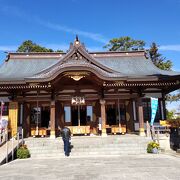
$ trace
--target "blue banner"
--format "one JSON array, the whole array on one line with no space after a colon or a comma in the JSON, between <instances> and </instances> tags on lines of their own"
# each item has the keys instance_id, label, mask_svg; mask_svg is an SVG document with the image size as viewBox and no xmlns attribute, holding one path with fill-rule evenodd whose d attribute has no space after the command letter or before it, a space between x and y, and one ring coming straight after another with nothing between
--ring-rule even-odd
<instances>
[{"instance_id":1,"label":"blue banner","mask_svg":"<svg viewBox=\"0 0 180 180\"><path fill-rule=\"evenodd\" d=\"M157 110L158 106L158 98L152 98L151 96L151 124L150 122L151 126L153 125Z\"/></svg>"}]
</instances>

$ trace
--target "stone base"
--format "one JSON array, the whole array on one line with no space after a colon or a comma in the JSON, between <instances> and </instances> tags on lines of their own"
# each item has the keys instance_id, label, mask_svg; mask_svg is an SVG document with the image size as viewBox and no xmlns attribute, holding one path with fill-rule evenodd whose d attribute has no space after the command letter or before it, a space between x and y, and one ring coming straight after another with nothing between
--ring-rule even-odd
<instances>
[{"instance_id":1,"label":"stone base","mask_svg":"<svg viewBox=\"0 0 180 180\"><path fill-rule=\"evenodd\" d=\"M140 128L139 131L139 136L146 136L144 129L145 128Z\"/></svg>"},{"instance_id":2,"label":"stone base","mask_svg":"<svg viewBox=\"0 0 180 180\"><path fill-rule=\"evenodd\" d=\"M106 129L102 129L101 137L102 136L103 137L107 137Z\"/></svg>"},{"instance_id":3,"label":"stone base","mask_svg":"<svg viewBox=\"0 0 180 180\"><path fill-rule=\"evenodd\" d=\"M159 142L161 149L165 150L163 151L167 151L171 150L170 145L170 137L168 137L164 134L160 134L159 137L160 135L159 140Z\"/></svg>"},{"instance_id":4,"label":"stone base","mask_svg":"<svg viewBox=\"0 0 180 180\"><path fill-rule=\"evenodd\" d=\"M101 136L103 137L107 137L107 134L106 133L102 133Z\"/></svg>"},{"instance_id":5,"label":"stone base","mask_svg":"<svg viewBox=\"0 0 180 180\"><path fill-rule=\"evenodd\" d=\"M53 134L51 134L50 137L50 139L55 139L57 137Z\"/></svg>"},{"instance_id":6,"label":"stone base","mask_svg":"<svg viewBox=\"0 0 180 180\"><path fill-rule=\"evenodd\" d=\"M139 132L139 136L146 136L145 132Z\"/></svg>"},{"instance_id":7,"label":"stone base","mask_svg":"<svg viewBox=\"0 0 180 180\"><path fill-rule=\"evenodd\" d=\"M53 130L51 130L50 135L50 139L55 139L56 138L55 131Z\"/></svg>"}]
</instances>

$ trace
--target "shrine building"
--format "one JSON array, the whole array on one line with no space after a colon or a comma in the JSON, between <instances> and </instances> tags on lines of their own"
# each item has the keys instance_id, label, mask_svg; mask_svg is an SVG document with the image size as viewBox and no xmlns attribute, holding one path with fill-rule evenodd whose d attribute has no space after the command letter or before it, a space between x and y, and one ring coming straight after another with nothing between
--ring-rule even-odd
<instances>
[{"instance_id":1,"label":"shrine building","mask_svg":"<svg viewBox=\"0 0 180 180\"><path fill-rule=\"evenodd\" d=\"M85 134L83 135L96 134L100 134L105 137L107 134L128 133L139 132L140 135L144 135L145 129L145 122L150 120L151 116L150 107L150 97L154 97L158 98L158 107L155 122L166 118L165 95L180 88L180 73L172 71L167 71L159 69L154 65L144 50L115 52L111 51L105 52L89 52L81 42L76 38L75 42L70 44L70 48L66 53L62 52L22 53L17 52L8 54L7 58L0 67L0 100L4 102L4 107L2 113L3 116L7 116L8 120L8 127L12 136L16 134L19 129L23 128L25 137L36 136L49 136L54 139L59 133L60 128L64 126L68 126L74 135Z\"/></svg>"}]
</instances>

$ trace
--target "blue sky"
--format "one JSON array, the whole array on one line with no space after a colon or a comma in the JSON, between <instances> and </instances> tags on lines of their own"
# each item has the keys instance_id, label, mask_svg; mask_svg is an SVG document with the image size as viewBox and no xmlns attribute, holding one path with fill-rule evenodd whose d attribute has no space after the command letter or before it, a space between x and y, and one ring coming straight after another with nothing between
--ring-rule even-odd
<instances>
[{"instance_id":1,"label":"blue sky","mask_svg":"<svg viewBox=\"0 0 180 180\"><path fill-rule=\"evenodd\" d=\"M135 39L140 39L146 41L146 47L149 47L150 43L155 42L160 46L160 52L168 59L172 60L174 65L173 69L180 72L180 0L60 0L32 0L28 1L22 0L0 0L0 63L2 63L5 56L4 51L15 51L22 42L29 39L39 44L50 48L67 50L70 42L71 42L75 39L75 35L78 34L82 43L83 41L90 51L102 51L105 44L111 39L115 37L126 36L130 36Z\"/></svg>"},{"instance_id":2,"label":"blue sky","mask_svg":"<svg viewBox=\"0 0 180 180\"><path fill-rule=\"evenodd\" d=\"M179 61L180 53L180 0L125 0L72 0L50 0L52 1L36 0L27 1L21 0L0 0L0 53L1 51L0 59L2 60L4 55L3 51L11 51L16 50L19 45L25 40L29 39L44 46L45 46L55 49L68 49L69 43L74 40L76 34L78 34L80 38L90 50L94 51L99 50L103 50L102 48L111 38L129 35L135 39L143 39L146 43L146 47L149 47L150 43L155 42L160 45L161 53L168 59L172 60L174 65L173 69L180 71L180 65Z\"/></svg>"}]
</instances>

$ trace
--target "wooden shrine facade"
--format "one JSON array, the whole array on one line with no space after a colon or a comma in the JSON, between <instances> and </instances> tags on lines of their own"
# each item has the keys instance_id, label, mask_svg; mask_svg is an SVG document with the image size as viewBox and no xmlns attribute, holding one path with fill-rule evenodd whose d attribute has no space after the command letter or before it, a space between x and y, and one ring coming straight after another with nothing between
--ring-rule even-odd
<instances>
[{"instance_id":1,"label":"wooden shrine facade","mask_svg":"<svg viewBox=\"0 0 180 180\"><path fill-rule=\"evenodd\" d=\"M159 97L159 116L157 120L166 119L165 106L165 95L170 92L179 88L180 73L163 71L155 67L147 57L145 51L115 52L103 52L89 53L77 38L74 43L70 45L70 50L66 53L10 53L7 59L0 69L0 97L4 100L6 109L3 113L8 116L10 130L12 135L16 134L18 128L22 127L26 137L38 135L50 135L51 139L58 135L60 129L64 126L69 126L73 134L100 134L105 137L108 133L119 133L134 132L136 129L135 124L138 125L138 130L142 136L144 133L144 122L150 120L146 113L149 107L149 97Z\"/></svg>"}]
</instances>

